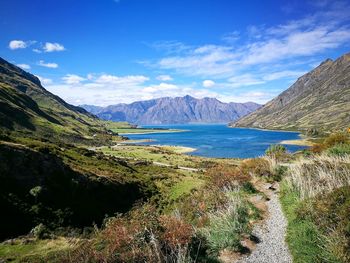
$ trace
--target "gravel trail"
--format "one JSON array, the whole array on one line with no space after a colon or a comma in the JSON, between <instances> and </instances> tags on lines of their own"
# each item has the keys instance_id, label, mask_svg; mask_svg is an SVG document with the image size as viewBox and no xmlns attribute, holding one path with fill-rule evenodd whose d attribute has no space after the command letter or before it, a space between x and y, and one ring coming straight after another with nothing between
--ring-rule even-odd
<instances>
[{"instance_id":1,"label":"gravel trail","mask_svg":"<svg viewBox=\"0 0 350 263\"><path fill-rule=\"evenodd\" d=\"M285 241L285 238L287 223L286 219L282 211L278 196L275 192L271 192L270 199L267 203L268 208L269 216L262 225L258 225L254 228L253 233L259 240L255 250L251 254L244 257L237 262L241 263L292 263L292 258L287 245Z\"/></svg>"}]
</instances>

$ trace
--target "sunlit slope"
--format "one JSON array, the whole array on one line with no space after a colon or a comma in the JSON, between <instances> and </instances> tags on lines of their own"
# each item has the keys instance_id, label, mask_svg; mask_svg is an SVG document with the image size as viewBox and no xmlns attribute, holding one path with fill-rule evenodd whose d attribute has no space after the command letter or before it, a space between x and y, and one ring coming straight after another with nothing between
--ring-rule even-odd
<instances>
[{"instance_id":1,"label":"sunlit slope","mask_svg":"<svg viewBox=\"0 0 350 263\"><path fill-rule=\"evenodd\" d=\"M350 126L350 52L334 61L329 59L320 64L317 68L299 78L292 86L277 97L255 112L252 113L231 124L231 126L240 127L251 127L273 129L304 130L315 129L319 131L342 130Z\"/></svg>"}]
</instances>

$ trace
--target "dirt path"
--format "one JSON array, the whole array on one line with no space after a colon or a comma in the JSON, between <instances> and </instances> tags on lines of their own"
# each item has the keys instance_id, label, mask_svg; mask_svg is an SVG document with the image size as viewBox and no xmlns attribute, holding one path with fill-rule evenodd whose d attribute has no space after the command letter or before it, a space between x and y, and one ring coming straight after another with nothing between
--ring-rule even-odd
<instances>
[{"instance_id":1,"label":"dirt path","mask_svg":"<svg viewBox=\"0 0 350 263\"><path fill-rule=\"evenodd\" d=\"M267 204L269 216L262 225L258 225L254 228L253 233L258 239L259 241L256 246L256 248L251 254L246 256L242 258L236 262L243 263L292 263L292 258L287 245L285 241L287 222L282 210L279 200L278 195L275 191L269 191L269 196L270 200L265 204Z\"/></svg>"}]
</instances>

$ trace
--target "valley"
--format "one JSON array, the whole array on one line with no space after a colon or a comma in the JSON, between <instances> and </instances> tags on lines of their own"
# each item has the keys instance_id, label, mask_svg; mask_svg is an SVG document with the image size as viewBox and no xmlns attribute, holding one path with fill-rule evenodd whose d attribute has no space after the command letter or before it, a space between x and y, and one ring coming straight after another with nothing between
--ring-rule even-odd
<instances>
[{"instance_id":1,"label":"valley","mask_svg":"<svg viewBox=\"0 0 350 263\"><path fill-rule=\"evenodd\" d=\"M280 0L221 1L107 0L102 1L70 0L49 1L41 0L2 0L0 8L0 263L350 263L350 0Z\"/></svg>"}]
</instances>

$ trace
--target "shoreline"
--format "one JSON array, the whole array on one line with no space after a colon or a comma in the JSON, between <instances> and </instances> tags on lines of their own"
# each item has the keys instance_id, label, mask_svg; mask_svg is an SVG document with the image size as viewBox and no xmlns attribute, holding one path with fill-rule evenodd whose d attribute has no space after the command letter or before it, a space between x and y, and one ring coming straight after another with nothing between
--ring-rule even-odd
<instances>
[{"instance_id":1,"label":"shoreline","mask_svg":"<svg viewBox=\"0 0 350 263\"><path fill-rule=\"evenodd\" d=\"M261 128L245 127L233 127L229 126L229 128L236 128L249 129L265 131L279 132L298 133L299 139L283 140L278 143L280 144L289 145L302 146L306 146L311 147L315 145L315 143L314 143L307 138L299 131L280 130L268 129Z\"/></svg>"},{"instance_id":2,"label":"shoreline","mask_svg":"<svg viewBox=\"0 0 350 263\"><path fill-rule=\"evenodd\" d=\"M229 128L233 128L248 129L258 130L265 131L281 132L296 133L302 134L301 133L300 131L285 130L269 129L260 128L248 127L236 127L228 126Z\"/></svg>"},{"instance_id":3,"label":"shoreline","mask_svg":"<svg viewBox=\"0 0 350 263\"><path fill-rule=\"evenodd\" d=\"M280 144L291 145L302 146L306 146L310 147L315 145L316 144L312 142L307 139L299 138L301 139L288 140L284 140L280 142Z\"/></svg>"},{"instance_id":4,"label":"shoreline","mask_svg":"<svg viewBox=\"0 0 350 263\"><path fill-rule=\"evenodd\" d=\"M197 150L197 148L188 147L184 146L172 145L150 145L153 146L163 148L167 150L173 151L174 153L183 154L193 152Z\"/></svg>"},{"instance_id":5,"label":"shoreline","mask_svg":"<svg viewBox=\"0 0 350 263\"><path fill-rule=\"evenodd\" d=\"M141 135L146 134L163 133L170 133L181 132L185 132L188 130L178 130L174 129L164 130L161 129L152 131L148 130L145 130L143 133L141 128L140 131L133 133L134 132L118 133L118 135ZM139 128L134 129L136 130Z\"/></svg>"}]
</instances>

